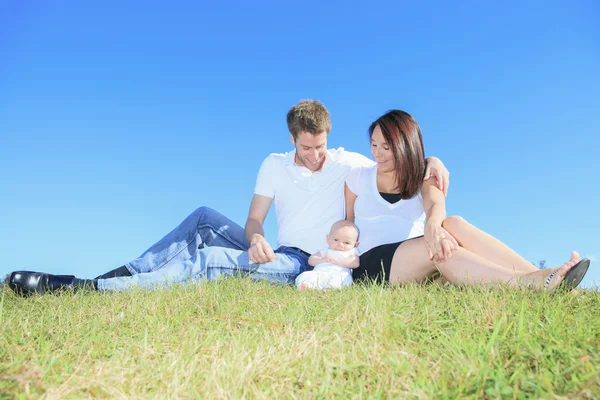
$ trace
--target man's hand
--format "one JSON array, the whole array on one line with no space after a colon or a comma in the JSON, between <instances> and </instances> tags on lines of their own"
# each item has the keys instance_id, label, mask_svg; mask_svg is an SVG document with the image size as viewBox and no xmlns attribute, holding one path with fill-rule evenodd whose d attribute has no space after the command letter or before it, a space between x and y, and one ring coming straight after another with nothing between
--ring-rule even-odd
<instances>
[{"instance_id":1,"label":"man's hand","mask_svg":"<svg viewBox=\"0 0 600 400\"><path fill-rule=\"evenodd\" d=\"M245 228L245 234L251 247L248 250L250 262L262 264L269 262L275 261L275 255L272 249L264 237L263 224L272 202L272 198L255 194L252 200Z\"/></svg>"},{"instance_id":2,"label":"man's hand","mask_svg":"<svg viewBox=\"0 0 600 400\"><path fill-rule=\"evenodd\" d=\"M432 176L436 178L437 184L436 186L443 192L444 196L448 196L447 195L449 184L449 172L444 165L441 160L435 157L428 157L426 161L427 161L425 174L424 181L428 180Z\"/></svg>"},{"instance_id":3,"label":"man's hand","mask_svg":"<svg viewBox=\"0 0 600 400\"><path fill-rule=\"evenodd\" d=\"M259 234L254 234L250 242L251 246L248 251L248 254L251 262L255 263L262 264L270 262L275 261L275 256L274 252L271 247L263 236Z\"/></svg>"}]
</instances>

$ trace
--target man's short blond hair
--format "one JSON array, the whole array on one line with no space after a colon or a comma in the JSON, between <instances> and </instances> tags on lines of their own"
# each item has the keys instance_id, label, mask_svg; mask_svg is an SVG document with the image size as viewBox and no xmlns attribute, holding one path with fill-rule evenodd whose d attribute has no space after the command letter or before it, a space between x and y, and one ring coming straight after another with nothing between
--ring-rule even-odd
<instances>
[{"instance_id":1,"label":"man's short blond hair","mask_svg":"<svg viewBox=\"0 0 600 400\"><path fill-rule=\"evenodd\" d=\"M302 100L291 108L287 114L287 121L288 129L295 139L297 139L299 134L306 132L315 135L324 133L329 134L331 127L331 122L329 113L325 106L320 102L316 100Z\"/></svg>"}]
</instances>

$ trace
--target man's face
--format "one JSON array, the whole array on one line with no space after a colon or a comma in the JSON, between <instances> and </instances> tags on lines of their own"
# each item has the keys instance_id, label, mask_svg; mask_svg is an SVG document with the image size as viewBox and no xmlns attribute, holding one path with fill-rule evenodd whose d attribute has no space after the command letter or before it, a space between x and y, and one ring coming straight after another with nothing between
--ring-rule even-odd
<instances>
[{"instance_id":1,"label":"man's face","mask_svg":"<svg viewBox=\"0 0 600 400\"><path fill-rule=\"evenodd\" d=\"M296 157L295 161L296 165L304 166L313 172L320 171L326 158L327 142L327 133L323 132L318 134L312 134L307 132L303 132L298 135L297 139L294 139L293 135L290 135L292 143L295 145L296 151Z\"/></svg>"}]
</instances>

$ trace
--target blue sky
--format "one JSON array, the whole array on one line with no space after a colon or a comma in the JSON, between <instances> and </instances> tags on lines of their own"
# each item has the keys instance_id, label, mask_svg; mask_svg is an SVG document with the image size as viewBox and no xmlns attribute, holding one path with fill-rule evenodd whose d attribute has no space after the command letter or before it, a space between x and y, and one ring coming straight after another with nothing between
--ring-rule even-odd
<instances>
[{"instance_id":1,"label":"blue sky","mask_svg":"<svg viewBox=\"0 0 600 400\"><path fill-rule=\"evenodd\" d=\"M201 204L216 208L243 226L260 164L266 154L291 150L285 119L286 111L301 98L319 99L328 107L334 124L328 144L370 155L366 130L371 121L390 108L402 108L415 116L424 133L426 154L440 157L452 173L447 212L460 215L507 243L530 261L547 260L548 266L564 262L574 248L594 260L584 285L600 285L599 197L600 67L600 7L596 1L422 2L236 2L58 1L1 0L0 9L0 274L25 268L92 277L135 258ZM266 237L275 245L276 229L274 214L266 222Z\"/></svg>"}]
</instances>

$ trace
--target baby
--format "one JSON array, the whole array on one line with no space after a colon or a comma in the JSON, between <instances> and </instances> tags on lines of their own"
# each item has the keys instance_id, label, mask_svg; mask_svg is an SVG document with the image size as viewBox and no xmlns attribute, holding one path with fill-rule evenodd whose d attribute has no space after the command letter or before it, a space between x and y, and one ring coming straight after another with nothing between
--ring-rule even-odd
<instances>
[{"instance_id":1,"label":"baby","mask_svg":"<svg viewBox=\"0 0 600 400\"><path fill-rule=\"evenodd\" d=\"M344 219L333 224L326 238L328 249L321 250L309 257L308 264L315 267L312 271L307 271L300 274L296 279L296 285L300 290L309 289L319 289L340 288L351 285L352 281L352 276L351 269L355 268L359 266L359 258L356 252L359 233L357 227L351 222Z\"/></svg>"}]
</instances>

